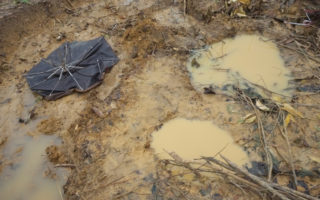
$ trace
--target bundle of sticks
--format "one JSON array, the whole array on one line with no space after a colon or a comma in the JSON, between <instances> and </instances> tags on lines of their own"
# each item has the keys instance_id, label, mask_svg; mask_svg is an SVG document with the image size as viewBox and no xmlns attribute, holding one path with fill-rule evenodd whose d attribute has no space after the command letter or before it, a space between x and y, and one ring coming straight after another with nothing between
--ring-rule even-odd
<instances>
[{"instance_id":1,"label":"bundle of sticks","mask_svg":"<svg viewBox=\"0 0 320 200\"><path fill-rule=\"evenodd\" d=\"M319 200L318 198L309 195L279 184L273 182L269 182L266 178L256 176L250 173L245 169L238 166L237 165L221 155L220 155L223 161L218 160L214 157L203 157L199 160L205 161L205 164L201 164L200 167L196 165L185 162L179 159L167 160L171 165L182 167L192 171L194 174L198 175L202 173L210 173L219 174L228 179L232 179L232 182L238 183L237 185L250 190L256 193L261 196L265 196L265 193L270 199L293 200Z\"/></svg>"}]
</instances>

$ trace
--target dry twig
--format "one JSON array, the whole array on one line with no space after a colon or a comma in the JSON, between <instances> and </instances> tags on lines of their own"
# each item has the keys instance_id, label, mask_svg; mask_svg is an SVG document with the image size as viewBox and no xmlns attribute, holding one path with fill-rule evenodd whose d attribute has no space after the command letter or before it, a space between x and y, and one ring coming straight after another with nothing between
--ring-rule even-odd
<instances>
[{"instance_id":1,"label":"dry twig","mask_svg":"<svg viewBox=\"0 0 320 200\"><path fill-rule=\"evenodd\" d=\"M188 169L189 170L195 171L203 176L208 173L220 174L223 178L234 185L242 191L253 191L259 195L266 194L271 198L269 199L274 199L275 196L282 200L295 200L299 199L304 200L317 200L317 198L292 189L275 183L270 182L261 178L250 173L246 170L238 166L227 159L225 157L221 156L224 160L224 162L220 161L215 158L211 157L201 157L202 160L206 161L206 165L197 163L202 166L201 168L197 167L193 167L191 163L174 160L167 160L166 163ZM184 198L189 199L185 195ZM168 181L167 179L164 181ZM205 174L201 173L204 172Z\"/></svg>"},{"instance_id":2,"label":"dry twig","mask_svg":"<svg viewBox=\"0 0 320 200\"><path fill-rule=\"evenodd\" d=\"M283 126L283 131L279 124L279 126L280 132L285 139L287 144L289 157L289 162L292 170L293 178L295 187L296 189L298 185L297 180L296 174L295 172L295 168L293 162L292 150L291 147L287 132L286 127L287 126ZM283 113L283 124L285 124L285 118Z\"/></svg>"},{"instance_id":3,"label":"dry twig","mask_svg":"<svg viewBox=\"0 0 320 200\"><path fill-rule=\"evenodd\" d=\"M268 181L270 182L272 179L272 174L273 164L269 149L268 150L268 145L266 139L266 137L264 129L260 116L260 111L258 111L252 101L249 97L242 94L242 95L244 99L253 109L255 113L257 119L259 131L260 133L260 138L262 145L263 143L263 148L266 155L267 162L268 168Z\"/></svg>"}]
</instances>

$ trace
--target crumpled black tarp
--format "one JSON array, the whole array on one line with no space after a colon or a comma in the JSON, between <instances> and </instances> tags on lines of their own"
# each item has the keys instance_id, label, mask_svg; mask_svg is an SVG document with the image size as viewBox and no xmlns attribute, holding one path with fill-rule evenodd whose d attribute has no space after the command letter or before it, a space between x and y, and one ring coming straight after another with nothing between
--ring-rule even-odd
<instances>
[{"instance_id":1,"label":"crumpled black tarp","mask_svg":"<svg viewBox=\"0 0 320 200\"><path fill-rule=\"evenodd\" d=\"M85 92L101 83L104 77L105 72L108 72L119 60L108 43L107 43L103 37L100 37L89 41L65 43L55 50L45 59L43 59L28 72L25 76L31 90L43 96L48 100L54 100L69 94L74 91Z\"/></svg>"}]
</instances>

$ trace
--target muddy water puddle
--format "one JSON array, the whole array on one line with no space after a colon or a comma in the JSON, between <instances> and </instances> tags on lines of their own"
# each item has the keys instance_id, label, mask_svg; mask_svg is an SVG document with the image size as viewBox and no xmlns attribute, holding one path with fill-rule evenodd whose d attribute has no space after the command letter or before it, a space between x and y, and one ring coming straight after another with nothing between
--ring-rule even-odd
<instances>
[{"instance_id":1,"label":"muddy water puddle","mask_svg":"<svg viewBox=\"0 0 320 200\"><path fill-rule=\"evenodd\" d=\"M240 166L242 165L249 164L249 159L246 153L242 149L241 147L234 143L233 139L229 133L219 128L210 121L190 120L180 118L176 118L163 125L161 129L153 133L153 139L152 146L155 150L157 155L161 158L166 159L171 158L169 154L173 152L183 159L190 161L201 157L202 156L206 156L210 157L217 156L219 153Z\"/></svg>"},{"instance_id":2,"label":"muddy water puddle","mask_svg":"<svg viewBox=\"0 0 320 200\"><path fill-rule=\"evenodd\" d=\"M31 114L36 105L36 100L30 91L23 91L21 96L18 98L14 87L2 88L3 93L0 94L0 101L5 103L0 104L0 112L7 114L0 117L0 138L6 138L0 149L0 199L11 200L18 200L22 199L29 200L43 200L41 199L55 200L62 199L62 187L66 180L67 171L63 169L57 169L47 160L47 156L45 150L47 146L60 144L60 140L54 136L47 136L41 135L32 137L33 133L37 132L37 126L44 116L38 116L32 120Z\"/></svg>"},{"instance_id":3,"label":"muddy water puddle","mask_svg":"<svg viewBox=\"0 0 320 200\"><path fill-rule=\"evenodd\" d=\"M280 55L280 51L275 44L266 38L256 35L239 35L234 38L230 38L214 44L194 54L194 55L190 60L187 67L191 75L191 81L195 88L202 91L206 87L211 87L215 90L218 90L226 93L230 92L231 87L235 86L244 90L251 88L254 88L261 93L255 84L263 87L275 93L291 96L292 90L289 89L290 72L285 66L284 61Z\"/></svg>"},{"instance_id":4,"label":"muddy water puddle","mask_svg":"<svg viewBox=\"0 0 320 200\"><path fill-rule=\"evenodd\" d=\"M0 175L0 193L1 199L12 200L24 199L27 200L40 200L44 199L53 200L62 199L62 187L66 180L66 171L60 169L56 169L47 161L46 156L45 149L47 146L59 143L58 139L53 136L41 136L34 138L27 136L20 137L7 144L5 148L5 157L12 156L13 160L10 160L10 165L5 168Z\"/></svg>"}]
</instances>

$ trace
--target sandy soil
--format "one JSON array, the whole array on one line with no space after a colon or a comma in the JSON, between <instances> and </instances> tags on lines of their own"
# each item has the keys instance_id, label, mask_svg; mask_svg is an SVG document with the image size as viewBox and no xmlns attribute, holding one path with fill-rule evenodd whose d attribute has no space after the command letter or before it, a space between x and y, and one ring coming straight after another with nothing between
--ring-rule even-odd
<instances>
[{"instance_id":1,"label":"sandy soil","mask_svg":"<svg viewBox=\"0 0 320 200\"><path fill-rule=\"evenodd\" d=\"M167 121L176 117L209 120L231 133L237 143L254 152L257 134L255 126L237 123L248 112L248 108L231 98L221 95L208 95L195 91L190 82L186 67L186 63L192 51L206 45L240 33L257 33L294 49L279 47L288 67L296 79L319 74L319 61L300 53L294 42L290 40L290 35L305 37L309 34L316 35L314 28L295 27L287 25L273 18L291 18L304 14L302 8L314 8L315 3L311 1L297 1L293 4L288 3L282 6L275 1L248 8L252 16L243 18L232 17L234 8L230 7L229 15L219 12L220 5L205 0L195 1L187 0L185 16L183 1L131 0L70 1L44 2L24 6L0 20L0 44L0 113L0 151L16 128L26 130L32 126L38 127L24 133L34 136L41 134L56 134L64 140L61 146L47 148L47 153L52 162L59 164L74 164L64 190L67 199L183 199L183 195L176 192L163 193L158 197L154 191L154 186L163 172L150 144L152 139L151 133ZM22 74L65 41L86 40L103 35L117 53L120 61L105 78L100 86L84 94L76 93L55 101L46 101L32 94ZM319 108L302 105L318 104L320 98L319 93L312 94L297 91L295 101L297 108L307 117L288 127L289 138L294 152L294 162L297 169L319 170L320 140ZM203 180L204 182L185 184L183 189L190 188L188 199L209 199L218 193L226 199L260 199L251 193L243 194L235 186ZM278 134L270 143L282 157L278 160L288 160L285 140ZM311 177L298 177L309 183L309 189L320 182L319 175ZM201 195L199 190L207 189L208 183L213 190L207 195ZM32 112L30 122L23 124L19 123L19 118L27 120ZM309 190L312 195L319 195L319 189ZM282 179L284 185L288 184L287 179ZM288 165L284 164L283 168L288 170ZM318 78L312 82L319 84ZM1 161L0 169L5 166ZM310 49L310 56L314 51Z\"/></svg>"}]
</instances>

